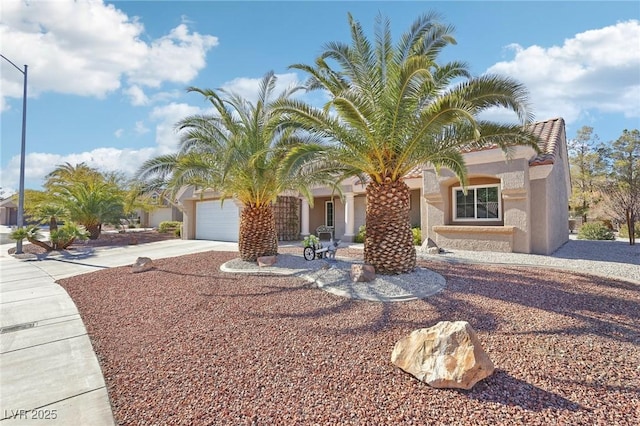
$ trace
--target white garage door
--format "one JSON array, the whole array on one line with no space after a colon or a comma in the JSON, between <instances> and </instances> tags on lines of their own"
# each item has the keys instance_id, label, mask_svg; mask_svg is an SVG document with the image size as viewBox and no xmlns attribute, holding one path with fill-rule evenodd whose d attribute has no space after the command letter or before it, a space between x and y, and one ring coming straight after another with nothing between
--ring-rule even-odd
<instances>
[{"instance_id":1,"label":"white garage door","mask_svg":"<svg viewBox=\"0 0 640 426\"><path fill-rule=\"evenodd\" d=\"M171 221L172 217L172 210L169 206L168 208L162 207L150 212L149 213L149 227L158 227L161 222L166 221Z\"/></svg>"},{"instance_id":2,"label":"white garage door","mask_svg":"<svg viewBox=\"0 0 640 426\"><path fill-rule=\"evenodd\" d=\"M239 230L239 209L232 200L227 200L221 205L221 201L204 201L196 203L196 239L237 242Z\"/></svg>"}]
</instances>

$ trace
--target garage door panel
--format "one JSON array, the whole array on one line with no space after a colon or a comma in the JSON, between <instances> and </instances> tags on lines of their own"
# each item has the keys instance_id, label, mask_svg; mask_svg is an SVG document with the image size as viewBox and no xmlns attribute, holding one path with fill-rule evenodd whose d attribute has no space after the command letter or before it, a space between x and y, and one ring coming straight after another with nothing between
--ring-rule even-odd
<instances>
[{"instance_id":1,"label":"garage door panel","mask_svg":"<svg viewBox=\"0 0 640 426\"><path fill-rule=\"evenodd\" d=\"M204 201L196 203L196 239L238 242L239 220L239 210L233 201L228 200L223 203L219 201Z\"/></svg>"}]
</instances>

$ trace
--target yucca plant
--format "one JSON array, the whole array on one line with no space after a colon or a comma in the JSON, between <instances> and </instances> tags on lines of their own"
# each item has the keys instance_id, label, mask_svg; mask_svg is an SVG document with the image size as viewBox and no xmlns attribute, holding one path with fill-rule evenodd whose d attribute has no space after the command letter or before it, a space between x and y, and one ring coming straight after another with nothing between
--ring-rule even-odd
<instances>
[{"instance_id":1,"label":"yucca plant","mask_svg":"<svg viewBox=\"0 0 640 426\"><path fill-rule=\"evenodd\" d=\"M366 262L372 264L379 273L387 275L412 271L416 264L416 255L409 218L409 189L403 178L413 167L430 164L451 169L464 185L468 179L462 150L495 145L507 150L514 145L528 145L537 150L536 140L525 128L531 117L527 108L527 91L523 85L511 79L495 75L472 76L466 63L455 61L442 64L436 61L443 48L454 43L453 28L440 23L438 15L432 13L420 16L394 45L389 20L379 15L376 21L374 41L369 41L359 23L349 14L348 19L351 35L351 45L338 42L327 43L314 65L296 64L291 67L309 74L308 88L324 90L330 98L322 110L290 98L279 103L276 108L292 118L292 125L309 131L330 142L320 146L299 149L289 158L292 163L317 159L329 160L333 168L338 164L343 177L363 174L367 186L366 231L364 254ZM519 122L515 124L502 124L481 120L479 114L496 106L513 111Z\"/></svg>"}]
</instances>

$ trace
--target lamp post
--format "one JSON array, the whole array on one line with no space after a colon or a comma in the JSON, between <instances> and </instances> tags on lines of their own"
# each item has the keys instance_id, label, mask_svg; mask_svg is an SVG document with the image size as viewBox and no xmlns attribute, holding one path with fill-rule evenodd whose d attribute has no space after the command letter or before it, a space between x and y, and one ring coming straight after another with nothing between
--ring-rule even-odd
<instances>
[{"instance_id":1,"label":"lamp post","mask_svg":"<svg viewBox=\"0 0 640 426\"><path fill-rule=\"evenodd\" d=\"M24 70L21 69L14 63L2 54L0 56L8 62L20 72L24 75L23 90L23 100L22 123L21 152L19 183L19 196L17 216L17 226L21 229L24 225L24 190L25 159L26 137L26 119L27 97L27 77L28 65L24 64ZM22 240L17 240L16 245L16 254L22 254Z\"/></svg>"}]
</instances>

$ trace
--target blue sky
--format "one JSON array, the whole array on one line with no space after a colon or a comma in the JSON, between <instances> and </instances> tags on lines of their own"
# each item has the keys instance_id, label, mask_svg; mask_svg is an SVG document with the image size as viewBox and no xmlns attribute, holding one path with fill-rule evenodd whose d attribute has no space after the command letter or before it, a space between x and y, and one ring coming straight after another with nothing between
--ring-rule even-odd
<instances>
[{"instance_id":1,"label":"blue sky","mask_svg":"<svg viewBox=\"0 0 640 426\"><path fill-rule=\"evenodd\" d=\"M27 131L26 188L40 188L44 176L59 164L84 162L103 170L120 170L130 174L149 157L174 151L178 140L172 125L186 115L201 112L208 108L199 95L185 93L186 86L232 89L251 99L260 78L271 69L278 75L283 87L306 77L287 68L294 63L312 63L326 42L337 41L348 42L347 12L351 12L369 34L378 12L390 18L393 35L398 38L421 13L439 12L442 22L453 25L458 44L445 49L440 60L466 60L474 74L498 73L516 78L528 87L536 120L564 117L570 139L581 126L591 126L602 142L616 140L624 129L640 128L640 3L636 1L495 1L403 1L395 2L373 1L253 1L169 1L2 0L0 18L1 53L20 66L29 64ZM18 188L22 103L22 74L3 60L0 69L1 168L0 184L5 195ZM316 105L323 98L317 94L305 98Z\"/></svg>"}]
</instances>

